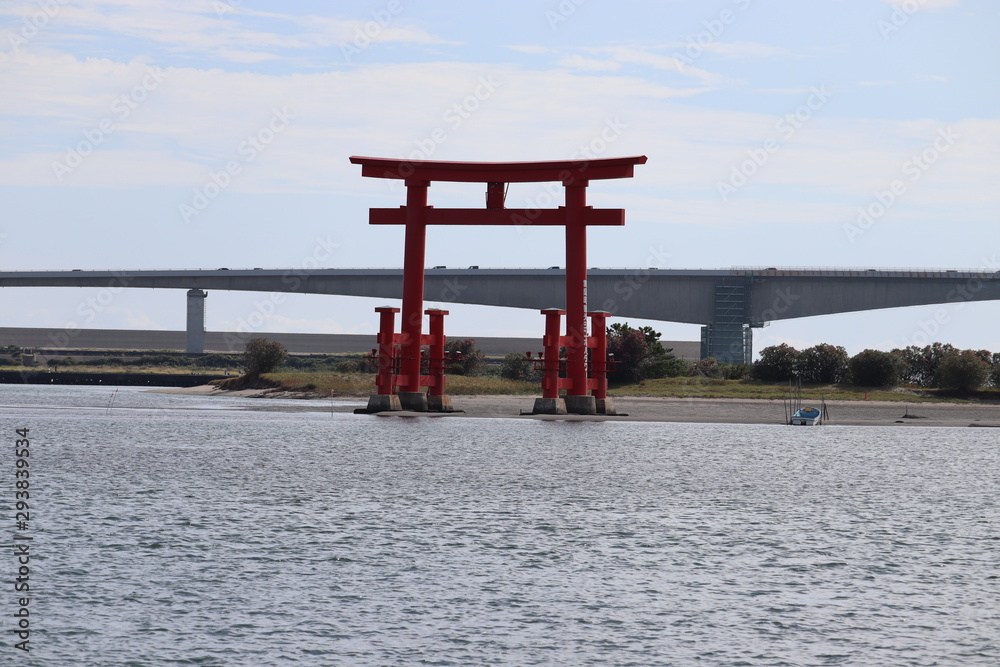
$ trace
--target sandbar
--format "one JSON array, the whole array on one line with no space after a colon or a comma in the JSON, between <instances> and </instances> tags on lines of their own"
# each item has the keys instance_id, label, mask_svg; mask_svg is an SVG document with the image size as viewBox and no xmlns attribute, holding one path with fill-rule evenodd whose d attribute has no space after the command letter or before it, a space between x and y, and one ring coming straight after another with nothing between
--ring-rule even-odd
<instances>
[{"instance_id":1,"label":"sandbar","mask_svg":"<svg viewBox=\"0 0 1000 667\"><path fill-rule=\"evenodd\" d=\"M641 397L614 397L615 405L621 416L543 415L530 415L534 400L534 396L488 395L452 395L452 400L456 413L432 413L398 412L359 415L359 418L423 417L434 418L507 418L582 421L634 421L753 424L782 424L785 420L785 406L781 400ZM1000 427L1000 405L980 403L917 403L853 400L828 401L828 425L871 426ZM218 390L212 385L185 388L164 388L149 390L153 392L222 397L304 398L320 401L324 398L287 392L254 389L235 391ZM331 410L351 413L355 407L363 407L366 401L364 397L335 397Z\"/></svg>"}]
</instances>

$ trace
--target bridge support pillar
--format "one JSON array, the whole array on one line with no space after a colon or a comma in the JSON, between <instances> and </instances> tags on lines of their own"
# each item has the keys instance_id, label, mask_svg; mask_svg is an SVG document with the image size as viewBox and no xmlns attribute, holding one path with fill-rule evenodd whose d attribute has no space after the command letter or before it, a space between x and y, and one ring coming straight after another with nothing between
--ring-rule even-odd
<instances>
[{"instance_id":1,"label":"bridge support pillar","mask_svg":"<svg viewBox=\"0 0 1000 667\"><path fill-rule=\"evenodd\" d=\"M752 364L752 329L747 325L741 323L731 324L723 324L717 323L703 326L701 330L701 359L714 357L717 361L732 364Z\"/></svg>"},{"instance_id":2,"label":"bridge support pillar","mask_svg":"<svg viewBox=\"0 0 1000 667\"><path fill-rule=\"evenodd\" d=\"M186 352L190 354L199 354L204 353L205 343L205 301L208 293L199 289L192 289L187 292Z\"/></svg>"},{"instance_id":3,"label":"bridge support pillar","mask_svg":"<svg viewBox=\"0 0 1000 667\"><path fill-rule=\"evenodd\" d=\"M713 322L702 328L701 359L714 357L717 361L732 364L749 364L752 360L752 332L748 325L752 279L749 275L741 278L723 278L715 285Z\"/></svg>"}]
</instances>

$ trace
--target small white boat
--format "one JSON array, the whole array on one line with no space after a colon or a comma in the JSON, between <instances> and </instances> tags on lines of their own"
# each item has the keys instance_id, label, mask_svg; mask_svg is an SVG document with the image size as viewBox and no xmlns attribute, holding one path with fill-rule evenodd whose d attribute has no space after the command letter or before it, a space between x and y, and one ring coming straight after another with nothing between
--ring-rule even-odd
<instances>
[{"instance_id":1,"label":"small white boat","mask_svg":"<svg viewBox=\"0 0 1000 667\"><path fill-rule=\"evenodd\" d=\"M791 425L807 425L809 426L822 424L822 413L820 409L812 407L805 407L796 411L792 416L790 422Z\"/></svg>"}]
</instances>

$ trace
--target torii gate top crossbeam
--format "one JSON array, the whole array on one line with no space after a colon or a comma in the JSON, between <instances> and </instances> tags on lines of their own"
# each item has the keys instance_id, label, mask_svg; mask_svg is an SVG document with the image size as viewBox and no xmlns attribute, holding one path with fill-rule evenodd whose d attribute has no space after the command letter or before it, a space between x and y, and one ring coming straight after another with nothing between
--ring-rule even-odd
<instances>
[{"instance_id":1,"label":"torii gate top crossbeam","mask_svg":"<svg viewBox=\"0 0 1000 667\"><path fill-rule=\"evenodd\" d=\"M352 156L351 163L362 165L362 177L431 181L467 182L488 183L561 182L567 185L580 181L626 178L633 177L634 165L647 163L646 156L554 161L522 162L470 162L414 160Z\"/></svg>"}]
</instances>

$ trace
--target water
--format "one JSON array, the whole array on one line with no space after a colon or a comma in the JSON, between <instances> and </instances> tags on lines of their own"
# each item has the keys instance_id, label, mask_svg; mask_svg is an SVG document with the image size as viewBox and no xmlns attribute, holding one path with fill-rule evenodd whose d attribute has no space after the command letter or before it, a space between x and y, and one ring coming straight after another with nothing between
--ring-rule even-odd
<instances>
[{"instance_id":1,"label":"water","mask_svg":"<svg viewBox=\"0 0 1000 667\"><path fill-rule=\"evenodd\" d=\"M31 653L12 649L14 558L1 556L0 664L47 665L987 665L1000 665L1000 535L997 508L1000 449L994 429L757 426L442 418L383 418L330 412L330 402L190 397L121 389L110 412L108 387L0 387L0 420L6 440L0 478L12 483L14 428L31 428ZM0 520L13 536L13 509Z\"/></svg>"}]
</instances>

